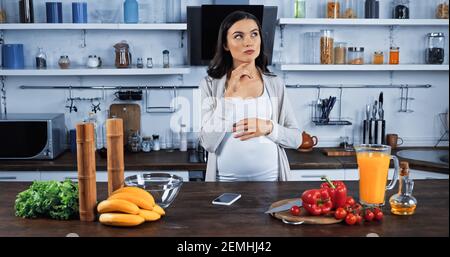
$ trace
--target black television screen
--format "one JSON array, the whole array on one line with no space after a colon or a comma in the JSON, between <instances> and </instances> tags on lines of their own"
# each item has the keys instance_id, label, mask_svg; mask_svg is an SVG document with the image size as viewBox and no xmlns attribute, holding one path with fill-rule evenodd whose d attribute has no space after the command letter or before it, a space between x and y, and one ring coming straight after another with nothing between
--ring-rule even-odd
<instances>
[{"instance_id":1,"label":"black television screen","mask_svg":"<svg viewBox=\"0 0 450 257\"><path fill-rule=\"evenodd\" d=\"M264 36L265 52L269 60L269 64L271 64L272 58L277 12L277 7L271 7L260 5L205 5L201 6L189 6L187 9L188 32L189 48L189 57L190 65L208 65L210 61L214 56L215 52L219 29L224 18L229 14L235 11L240 10L252 13L261 23Z\"/></svg>"}]
</instances>

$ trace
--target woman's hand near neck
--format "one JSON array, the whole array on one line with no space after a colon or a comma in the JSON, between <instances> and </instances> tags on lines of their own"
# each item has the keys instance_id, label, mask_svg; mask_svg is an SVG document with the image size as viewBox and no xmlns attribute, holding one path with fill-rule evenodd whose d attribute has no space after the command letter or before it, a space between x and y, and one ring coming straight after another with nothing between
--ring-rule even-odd
<instances>
[{"instance_id":1,"label":"woman's hand near neck","mask_svg":"<svg viewBox=\"0 0 450 257\"><path fill-rule=\"evenodd\" d=\"M250 95L255 95L249 91L251 91L254 89L248 88L244 85L254 84L261 80L261 77L258 69L256 66L254 61L251 63L240 62L234 61L234 66L233 70L229 74L227 79L227 83L226 90L224 95L227 99L227 97L240 97L244 98Z\"/></svg>"}]
</instances>

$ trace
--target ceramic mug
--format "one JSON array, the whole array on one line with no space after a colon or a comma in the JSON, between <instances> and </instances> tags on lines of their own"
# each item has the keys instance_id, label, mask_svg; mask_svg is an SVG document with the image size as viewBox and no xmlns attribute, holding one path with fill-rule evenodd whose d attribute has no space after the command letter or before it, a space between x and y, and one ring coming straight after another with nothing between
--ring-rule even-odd
<instances>
[{"instance_id":1,"label":"ceramic mug","mask_svg":"<svg viewBox=\"0 0 450 257\"><path fill-rule=\"evenodd\" d=\"M388 134L387 133L386 138L387 145L391 146L392 149L396 149L398 145L399 146L403 144L403 139L401 138L396 134Z\"/></svg>"}]
</instances>

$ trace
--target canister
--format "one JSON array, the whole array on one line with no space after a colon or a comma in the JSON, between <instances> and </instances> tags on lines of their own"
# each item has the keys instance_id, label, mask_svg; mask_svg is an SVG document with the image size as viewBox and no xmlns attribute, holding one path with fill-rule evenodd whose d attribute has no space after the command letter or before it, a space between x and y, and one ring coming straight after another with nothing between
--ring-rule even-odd
<instances>
[{"instance_id":1,"label":"canister","mask_svg":"<svg viewBox=\"0 0 450 257\"><path fill-rule=\"evenodd\" d=\"M86 23L88 22L87 7L87 3L85 2L72 2L72 22L75 23Z\"/></svg>"},{"instance_id":2,"label":"canister","mask_svg":"<svg viewBox=\"0 0 450 257\"><path fill-rule=\"evenodd\" d=\"M63 22L62 11L62 2L46 2L46 13L47 23L61 23Z\"/></svg>"},{"instance_id":3,"label":"canister","mask_svg":"<svg viewBox=\"0 0 450 257\"><path fill-rule=\"evenodd\" d=\"M2 50L2 58L3 68L8 69L23 69L24 67L24 55L23 44L4 44Z\"/></svg>"}]
</instances>

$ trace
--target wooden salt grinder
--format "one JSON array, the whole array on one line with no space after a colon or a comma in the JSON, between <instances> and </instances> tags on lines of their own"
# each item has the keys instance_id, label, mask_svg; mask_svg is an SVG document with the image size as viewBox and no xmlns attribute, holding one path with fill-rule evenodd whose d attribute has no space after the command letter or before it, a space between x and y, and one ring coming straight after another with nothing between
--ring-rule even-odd
<instances>
[{"instance_id":1,"label":"wooden salt grinder","mask_svg":"<svg viewBox=\"0 0 450 257\"><path fill-rule=\"evenodd\" d=\"M95 211L97 202L96 181L96 171L95 150L94 123L81 123L76 125L77 158L77 163L79 187L79 205L80 221L95 221Z\"/></svg>"},{"instance_id":2,"label":"wooden salt grinder","mask_svg":"<svg viewBox=\"0 0 450 257\"><path fill-rule=\"evenodd\" d=\"M112 192L124 186L124 162L123 125L123 120L118 118L107 119L106 125L107 143L107 159L108 181L108 195L111 195Z\"/></svg>"}]
</instances>

